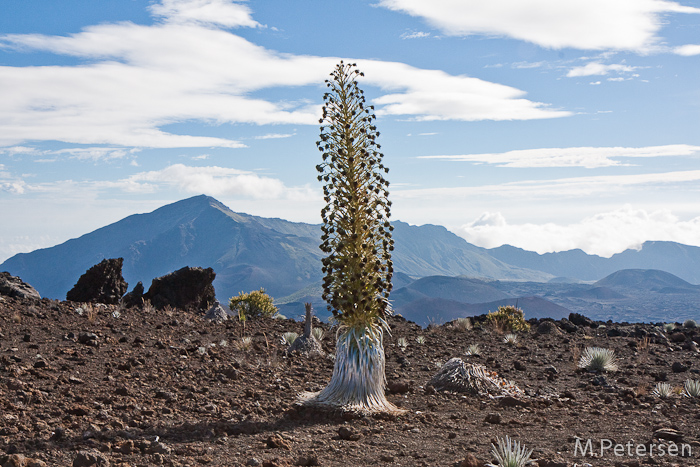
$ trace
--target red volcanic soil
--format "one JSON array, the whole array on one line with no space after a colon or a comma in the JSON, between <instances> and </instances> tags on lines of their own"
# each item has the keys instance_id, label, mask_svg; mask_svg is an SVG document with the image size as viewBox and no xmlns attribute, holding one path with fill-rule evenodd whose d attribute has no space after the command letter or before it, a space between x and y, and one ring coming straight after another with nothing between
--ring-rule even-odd
<instances>
[{"instance_id":1,"label":"red volcanic soil","mask_svg":"<svg viewBox=\"0 0 700 467\"><path fill-rule=\"evenodd\" d=\"M675 394L663 400L652 393L657 382L664 381L679 389L687 379L700 379L700 357L692 340L700 340L697 330L685 328L671 334L653 325L615 324L594 328L559 321L530 331L519 333L516 345L504 344L503 335L486 326L463 331L450 324L424 329L399 317L391 318L391 335L385 337L389 400L406 411L398 416L361 416L351 413L323 412L294 405L299 392L321 390L330 379L334 363L330 357L287 355L280 338L285 331L302 332L303 324L290 320L228 321L220 325L206 320L201 315L179 310L155 311L45 300L31 301L0 296L0 466L154 466L309 466L478 466L493 461L490 445L506 435L532 449L539 466L695 466L700 464L700 406L697 399ZM525 395L513 398L436 391L426 384L446 361L454 357L482 365L518 386ZM590 345L615 350L619 371L595 375L576 367L582 350ZM334 352L334 330L325 325L324 351ZM589 438L596 457L582 457L576 446L584 447ZM674 455L672 440L679 449L691 450L691 458ZM464 355L471 343L480 345L480 356ZM249 348L240 345L243 336L253 338ZM401 337L407 341L404 351L396 344Z\"/></svg>"}]
</instances>

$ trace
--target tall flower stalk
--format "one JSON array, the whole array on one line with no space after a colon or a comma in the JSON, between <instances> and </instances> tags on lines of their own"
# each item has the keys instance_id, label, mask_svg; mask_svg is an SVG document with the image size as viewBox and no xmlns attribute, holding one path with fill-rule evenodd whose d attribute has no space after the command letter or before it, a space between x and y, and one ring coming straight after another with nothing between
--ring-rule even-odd
<instances>
[{"instance_id":1,"label":"tall flower stalk","mask_svg":"<svg viewBox=\"0 0 700 467\"><path fill-rule=\"evenodd\" d=\"M317 166L319 181L324 183L323 191L326 205L321 212L323 221L321 250L327 255L323 260L323 297L340 326L337 335L336 356L333 374L327 387L319 393L301 395L306 403L364 412L395 412L400 410L385 399L385 359L382 336L389 328L386 319L391 313L389 301L393 271L391 252L394 248L391 236L392 227L389 221L391 203L388 199L388 182L382 176L389 171L383 164L379 144L375 141L379 135L375 125L374 107L366 105L363 93L355 79L363 75L355 66L340 61L326 83L329 91L325 94L318 149L322 152L323 162Z\"/></svg>"}]
</instances>

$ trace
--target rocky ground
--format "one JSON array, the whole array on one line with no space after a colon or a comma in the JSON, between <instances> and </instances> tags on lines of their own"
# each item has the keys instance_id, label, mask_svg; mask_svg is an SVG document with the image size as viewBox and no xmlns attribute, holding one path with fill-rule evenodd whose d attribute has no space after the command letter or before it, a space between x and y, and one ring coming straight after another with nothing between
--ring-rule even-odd
<instances>
[{"instance_id":1,"label":"rocky ground","mask_svg":"<svg viewBox=\"0 0 700 467\"><path fill-rule=\"evenodd\" d=\"M320 390L329 380L334 365L331 357L288 355L280 337L287 331L302 332L302 323L286 320L249 321L245 327L235 319L219 324L205 320L202 315L177 310L121 309L117 306L86 306L77 303L0 297L0 466L154 466L281 466L304 465L335 466L475 466L492 461L490 444L507 435L532 448L540 466L700 465L700 406L698 400L676 394L664 400L651 392L659 381L667 381L679 389L687 379L700 379L700 357L692 340L700 341L700 332L690 328L668 333L657 326L607 323L602 328L562 321L519 334L516 345L504 344L502 335L486 326L463 331L450 324L423 329L398 317L391 320L392 333L385 338L389 400L406 410L405 415L372 417L320 412L295 406L299 392ZM436 391L426 384L452 356L484 365L524 390L524 396L498 398ZM595 375L576 368L582 349L591 345L615 350L619 371ZM324 324L326 335L322 342L325 352L333 353L334 331ZM589 438L597 457L583 456L576 449L577 438L583 447ZM692 457L673 456L672 439L682 448L692 450ZM657 446L653 456L637 456L636 449L649 449L650 442ZM464 355L471 343L480 345L480 355ZM601 439L614 445L601 453ZM403 350L398 344L402 337L408 345ZM253 338L248 346L242 338Z\"/></svg>"}]
</instances>

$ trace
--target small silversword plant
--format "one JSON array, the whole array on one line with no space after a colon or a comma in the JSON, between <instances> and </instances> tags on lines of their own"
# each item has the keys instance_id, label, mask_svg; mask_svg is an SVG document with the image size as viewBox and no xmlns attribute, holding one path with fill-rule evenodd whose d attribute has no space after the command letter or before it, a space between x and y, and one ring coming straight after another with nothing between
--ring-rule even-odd
<instances>
[{"instance_id":1,"label":"small silversword plant","mask_svg":"<svg viewBox=\"0 0 700 467\"><path fill-rule=\"evenodd\" d=\"M317 327L312 329L312 335L317 341L321 342L326 334L322 328Z\"/></svg>"},{"instance_id":2,"label":"small silversword plant","mask_svg":"<svg viewBox=\"0 0 700 467\"><path fill-rule=\"evenodd\" d=\"M416 337L416 342L421 345L425 343L425 337L421 335Z\"/></svg>"},{"instance_id":3,"label":"small silversword plant","mask_svg":"<svg viewBox=\"0 0 700 467\"><path fill-rule=\"evenodd\" d=\"M403 352L404 351L405 351L408 345L406 338L402 337L401 337L397 339L397 344Z\"/></svg>"},{"instance_id":4,"label":"small silversword plant","mask_svg":"<svg viewBox=\"0 0 700 467\"><path fill-rule=\"evenodd\" d=\"M665 332L673 332L676 328L676 324L674 323L667 323L663 325L663 327Z\"/></svg>"},{"instance_id":5,"label":"small silversword plant","mask_svg":"<svg viewBox=\"0 0 700 467\"><path fill-rule=\"evenodd\" d=\"M459 318L454 321L453 326L456 329L460 331L464 331L471 330L472 328L472 324L470 319L468 318Z\"/></svg>"},{"instance_id":6,"label":"small silversword plant","mask_svg":"<svg viewBox=\"0 0 700 467\"><path fill-rule=\"evenodd\" d=\"M687 379L684 384L684 396L696 398L700 397L700 380L695 380Z\"/></svg>"},{"instance_id":7,"label":"small silversword plant","mask_svg":"<svg viewBox=\"0 0 700 467\"><path fill-rule=\"evenodd\" d=\"M579 367L584 368L589 371L599 372L606 371L616 371L617 367L616 360L614 356L614 351L608 349L595 347L587 347L584 351L579 362Z\"/></svg>"},{"instance_id":8,"label":"small silversword plant","mask_svg":"<svg viewBox=\"0 0 700 467\"><path fill-rule=\"evenodd\" d=\"M285 332L282 337L281 342L282 344L291 345L292 345L295 340L297 339L298 335L296 332Z\"/></svg>"},{"instance_id":9,"label":"small silversword plant","mask_svg":"<svg viewBox=\"0 0 700 467\"><path fill-rule=\"evenodd\" d=\"M684 327L689 329L693 329L697 327L697 324L695 320L691 319L687 319L683 324Z\"/></svg>"},{"instance_id":10,"label":"small silversword plant","mask_svg":"<svg viewBox=\"0 0 700 467\"><path fill-rule=\"evenodd\" d=\"M652 391L652 395L663 399L671 397L674 393L674 389L672 385L668 383L663 382L659 382Z\"/></svg>"},{"instance_id":11,"label":"small silversword plant","mask_svg":"<svg viewBox=\"0 0 700 467\"><path fill-rule=\"evenodd\" d=\"M252 338L249 336L244 336L246 337L242 337L238 342L237 340L236 346L239 350L243 351L247 351L251 349L252 345Z\"/></svg>"},{"instance_id":12,"label":"small silversword plant","mask_svg":"<svg viewBox=\"0 0 700 467\"><path fill-rule=\"evenodd\" d=\"M516 334L510 333L504 336L503 342L510 345L514 345L517 344L518 339Z\"/></svg>"},{"instance_id":13,"label":"small silversword plant","mask_svg":"<svg viewBox=\"0 0 700 467\"><path fill-rule=\"evenodd\" d=\"M466 352L467 357L468 356L476 356L480 355L480 348L478 344L470 344Z\"/></svg>"},{"instance_id":14,"label":"small silversword plant","mask_svg":"<svg viewBox=\"0 0 700 467\"><path fill-rule=\"evenodd\" d=\"M523 467L533 461L530 458L533 451L532 449L527 449L517 441L511 440L507 435L505 439L497 438L498 448L492 444L492 454L498 464L486 464L490 467Z\"/></svg>"}]
</instances>

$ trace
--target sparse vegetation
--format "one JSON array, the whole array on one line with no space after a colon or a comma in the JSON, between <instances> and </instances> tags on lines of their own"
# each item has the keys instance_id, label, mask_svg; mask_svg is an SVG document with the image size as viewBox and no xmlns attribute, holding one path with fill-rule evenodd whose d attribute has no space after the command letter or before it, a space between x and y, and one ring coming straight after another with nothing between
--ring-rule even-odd
<instances>
[{"instance_id":1,"label":"sparse vegetation","mask_svg":"<svg viewBox=\"0 0 700 467\"><path fill-rule=\"evenodd\" d=\"M510 305L508 306L499 306L498 311L488 313L487 318L487 322L491 324L499 333L507 332L526 331L530 329L530 325L525 321L523 310Z\"/></svg>"},{"instance_id":2,"label":"sparse vegetation","mask_svg":"<svg viewBox=\"0 0 700 467\"><path fill-rule=\"evenodd\" d=\"M683 394L687 396L687 397L698 398L700 397L700 380L695 380L687 379L684 384L684 390Z\"/></svg>"},{"instance_id":3,"label":"sparse vegetation","mask_svg":"<svg viewBox=\"0 0 700 467\"><path fill-rule=\"evenodd\" d=\"M667 323L663 325L663 327L664 331L668 333L675 331L676 327L676 324L674 323Z\"/></svg>"},{"instance_id":4,"label":"sparse vegetation","mask_svg":"<svg viewBox=\"0 0 700 467\"><path fill-rule=\"evenodd\" d=\"M425 343L425 337L421 335L420 335L416 337L416 342L421 345Z\"/></svg>"},{"instance_id":5,"label":"sparse vegetation","mask_svg":"<svg viewBox=\"0 0 700 467\"><path fill-rule=\"evenodd\" d=\"M249 319L254 319L264 317L270 318L275 316L278 311L277 307L273 305L273 299L261 288L260 290L252 291L248 293L242 292L237 296L230 299L229 306L232 312L238 315L240 321L244 322Z\"/></svg>"},{"instance_id":6,"label":"sparse vegetation","mask_svg":"<svg viewBox=\"0 0 700 467\"><path fill-rule=\"evenodd\" d=\"M584 368L589 371L597 372L610 371L617 371L617 366L614 351L608 349L596 347L586 347L579 361L579 367Z\"/></svg>"},{"instance_id":7,"label":"sparse vegetation","mask_svg":"<svg viewBox=\"0 0 700 467\"><path fill-rule=\"evenodd\" d=\"M697 323L695 320L691 319L687 319L683 324L683 327L687 329L694 329L697 327Z\"/></svg>"},{"instance_id":8,"label":"sparse vegetation","mask_svg":"<svg viewBox=\"0 0 700 467\"><path fill-rule=\"evenodd\" d=\"M237 341L236 342L235 346L238 350L245 351L249 351L252 347L252 337L248 336L244 336Z\"/></svg>"},{"instance_id":9,"label":"sparse vegetation","mask_svg":"<svg viewBox=\"0 0 700 467\"><path fill-rule=\"evenodd\" d=\"M458 318L453 322L453 326L456 330L461 331L467 331L472 329L472 323L470 319L465 317L466 318Z\"/></svg>"},{"instance_id":10,"label":"sparse vegetation","mask_svg":"<svg viewBox=\"0 0 700 467\"><path fill-rule=\"evenodd\" d=\"M527 449L517 441L512 440L507 435L505 439L497 438L498 447L497 447L492 444L492 454L497 463L495 464L486 464L490 467L523 467L533 461L530 458L533 451L532 449Z\"/></svg>"}]
</instances>

